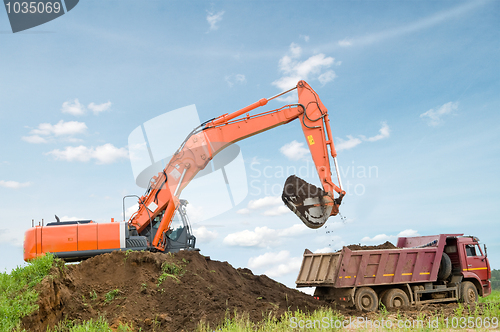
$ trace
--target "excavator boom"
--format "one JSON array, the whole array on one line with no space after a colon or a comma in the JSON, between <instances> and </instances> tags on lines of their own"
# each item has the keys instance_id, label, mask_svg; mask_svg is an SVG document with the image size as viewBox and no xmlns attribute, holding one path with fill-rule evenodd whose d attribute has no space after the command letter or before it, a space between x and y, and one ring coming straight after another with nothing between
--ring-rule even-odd
<instances>
[{"instance_id":1,"label":"excavator boom","mask_svg":"<svg viewBox=\"0 0 500 332\"><path fill-rule=\"evenodd\" d=\"M250 116L247 112L265 105L277 96L268 99L264 98L255 103L233 113L223 115L201 126L189 135L162 172L156 177L147 196L141 198L144 202L137 213L129 221L140 233L149 225L152 218L157 218L159 224L152 245L161 251L166 238L163 233L169 229L171 217L176 208L179 195L199 171L203 170L216 154L228 146L241 140L290 122L296 119L300 119L303 131L323 188L317 188L296 177L288 178L282 196L284 202L309 228L320 228L331 215L336 215L345 192L332 181L329 154L336 160L336 153L332 138L327 110L314 90L304 81L299 81L296 87L300 103L284 106L278 109ZM334 191L338 194L339 198L334 198Z\"/></svg>"}]
</instances>

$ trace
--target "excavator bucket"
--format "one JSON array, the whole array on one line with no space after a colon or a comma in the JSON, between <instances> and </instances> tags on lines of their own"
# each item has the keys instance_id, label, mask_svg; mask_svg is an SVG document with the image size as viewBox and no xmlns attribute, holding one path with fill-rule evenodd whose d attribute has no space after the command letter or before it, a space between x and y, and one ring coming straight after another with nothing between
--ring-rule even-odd
<instances>
[{"instance_id":1,"label":"excavator bucket","mask_svg":"<svg viewBox=\"0 0 500 332\"><path fill-rule=\"evenodd\" d=\"M315 229L324 225L324 224L330 216L338 214L338 206L334 199L322 189L310 184L296 176L292 174L286 181L283 190L282 199L286 206L296 214L303 222L307 227Z\"/></svg>"}]
</instances>

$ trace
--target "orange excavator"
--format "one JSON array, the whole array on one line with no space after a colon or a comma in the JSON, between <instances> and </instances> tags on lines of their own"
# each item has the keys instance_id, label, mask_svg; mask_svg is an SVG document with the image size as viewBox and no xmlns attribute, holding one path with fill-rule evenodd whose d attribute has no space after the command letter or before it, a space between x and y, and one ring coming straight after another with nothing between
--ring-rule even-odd
<instances>
[{"instance_id":1,"label":"orange excavator","mask_svg":"<svg viewBox=\"0 0 500 332\"><path fill-rule=\"evenodd\" d=\"M339 214L339 206L345 194L341 184L327 108L323 104L315 91L304 81L299 81L295 87L268 99L264 98L248 106L230 114L225 114L204 123L192 131L186 138L162 172L152 178L145 194L138 198L139 210L126 222L97 223L91 220L73 221L61 221L56 217L57 221L32 227L25 233L24 250L24 259L29 260L49 252L68 261L77 261L108 252L119 250L145 250L165 252L173 252L181 250L195 250L195 240L185 212L187 201L179 199L179 195L199 171L203 170L216 154L228 146L241 140L295 120L300 120L305 138L321 182L321 189L293 175L285 181L282 196L283 202L310 228L320 228L330 216ZM286 105L280 108L251 116L249 112L295 89L298 94L298 103ZM332 181L329 153L333 158L339 186ZM180 226L174 230L172 226L177 222Z\"/></svg>"}]
</instances>

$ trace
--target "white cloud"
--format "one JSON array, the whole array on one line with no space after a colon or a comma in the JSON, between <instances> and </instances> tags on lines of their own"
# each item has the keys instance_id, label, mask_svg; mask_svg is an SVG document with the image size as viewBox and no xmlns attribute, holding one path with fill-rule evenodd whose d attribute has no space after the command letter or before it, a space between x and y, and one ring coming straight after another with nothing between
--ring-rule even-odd
<instances>
[{"instance_id":1,"label":"white cloud","mask_svg":"<svg viewBox=\"0 0 500 332\"><path fill-rule=\"evenodd\" d=\"M108 102L100 104L96 104L92 102L88 105L88 107L93 113L97 115L99 113L109 110L112 104L109 100Z\"/></svg>"},{"instance_id":2,"label":"white cloud","mask_svg":"<svg viewBox=\"0 0 500 332\"><path fill-rule=\"evenodd\" d=\"M313 252L315 253L329 253L333 252L332 248L330 247L323 247L325 248L318 249Z\"/></svg>"},{"instance_id":3,"label":"white cloud","mask_svg":"<svg viewBox=\"0 0 500 332\"><path fill-rule=\"evenodd\" d=\"M310 231L310 229L302 223L300 224L295 224L290 227L284 229L278 230L278 236L281 237L287 237L291 236L291 237L303 234L306 232Z\"/></svg>"},{"instance_id":4,"label":"white cloud","mask_svg":"<svg viewBox=\"0 0 500 332\"><path fill-rule=\"evenodd\" d=\"M85 122L71 121L66 122L61 119L59 122L53 125L49 123L43 123L39 124L37 128L30 130L30 136L23 136L22 140L27 141L26 142L35 144L46 143L56 137L65 137L66 140L77 140L71 136L85 133L87 129Z\"/></svg>"},{"instance_id":5,"label":"white cloud","mask_svg":"<svg viewBox=\"0 0 500 332\"><path fill-rule=\"evenodd\" d=\"M44 138L38 135L33 135L29 136L23 136L22 139L23 140L29 143L36 144L47 143L48 141Z\"/></svg>"},{"instance_id":6,"label":"white cloud","mask_svg":"<svg viewBox=\"0 0 500 332\"><path fill-rule=\"evenodd\" d=\"M196 206L192 204L188 204L186 207L186 213L188 216L191 223L196 223L205 220L206 215L204 211L202 206Z\"/></svg>"},{"instance_id":7,"label":"white cloud","mask_svg":"<svg viewBox=\"0 0 500 332\"><path fill-rule=\"evenodd\" d=\"M395 238L395 236L389 236L385 234L380 234L376 235L372 238L368 237L365 237L361 239L361 242L380 242L380 243L388 241Z\"/></svg>"},{"instance_id":8,"label":"white cloud","mask_svg":"<svg viewBox=\"0 0 500 332\"><path fill-rule=\"evenodd\" d=\"M366 138L363 139L370 142L372 142L377 141L382 139L387 138L390 136L390 129L386 122L384 122L382 123L382 127L379 131L379 134L372 137Z\"/></svg>"},{"instance_id":9,"label":"white cloud","mask_svg":"<svg viewBox=\"0 0 500 332\"><path fill-rule=\"evenodd\" d=\"M30 134L46 136L50 136L51 135L56 136L60 136L67 135L65 136L80 134L84 133L87 129L85 122L71 121L66 122L61 119L58 123L53 125L49 123L41 123L37 129L33 129Z\"/></svg>"},{"instance_id":10,"label":"white cloud","mask_svg":"<svg viewBox=\"0 0 500 332\"><path fill-rule=\"evenodd\" d=\"M488 1L469 1L471 2L466 2L451 9L445 10L421 19L414 22L388 30L380 31L356 38L346 39L338 42L338 46L366 45L381 42L393 38L398 37L419 31L442 23L448 20L457 18L469 12L479 6L484 5Z\"/></svg>"},{"instance_id":11,"label":"white cloud","mask_svg":"<svg viewBox=\"0 0 500 332\"><path fill-rule=\"evenodd\" d=\"M281 58L279 62L279 70L285 75L272 83L272 84L284 91L294 87L299 80L307 80L318 79L323 85L333 80L336 76L333 70L323 71L335 63L334 58L325 56L325 54L321 53L314 55L303 61L298 60L302 54L302 49L299 45L292 43L289 49L289 53Z\"/></svg>"},{"instance_id":12,"label":"white cloud","mask_svg":"<svg viewBox=\"0 0 500 332\"><path fill-rule=\"evenodd\" d=\"M218 233L217 232L208 230L205 226L201 226L201 227L193 229L193 232L198 242L207 243L212 241L213 240L218 237Z\"/></svg>"},{"instance_id":13,"label":"white cloud","mask_svg":"<svg viewBox=\"0 0 500 332\"><path fill-rule=\"evenodd\" d=\"M302 53L302 49L298 44L292 43L290 46L290 52L292 57L295 58L299 58Z\"/></svg>"},{"instance_id":14,"label":"white cloud","mask_svg":"<svg viewBox=\"0 0 500 332\"><path fill-rule=\"evenodd\" d=\"M249 210L250 209L259 209L271 206L278 204L283 204L281 197L277 196L268 196L255 200L251 200L248 205Z\"/></svg>"},{"instance_id":15,"label":"white cloud","mask_svg":"<svg viewBox=\"0 0 500 332\"><path fill-rule=\"evenodd\" d=\"M23 234L18 231L20 230L16 230L14 231L11 229L0 229L0 243L9 243L15 246L19 247L23 246Z\"/></svg>"},{"instance_id":16,"label":"white cloud","mask_svg":"<svg viewBox=\"0 0 500 332\"><path fill-rule=\"evenodd\" d=\"M246 79L245 75L241 74L234 74L226 76L225 75L225 79L228 84L229 87L233 87L236 84L242 84L246 83Z\"/></svg>"},{"instance_id":17,"label":"white cloud","mask_svg":"<svg viewBox=\"0 0 500 332\"><path fill-rule=\"evenodd\" d=\"M224 238L223 243L230 246L255 247L266 247L271 245L276 242L276 230L265 227L256 227L254 231L245 230L240 232L229 234Z\"/></svg>"},{"instance_id":18,"label":"white cloud","mask_svg":"<svg viewBox=\"0 0 500 332\"><path fill-rule=\"evenodd\" d=\"M96 147L92 154L92 158L97 160L98 164L107 164L112 163L119 159L128 159L128 150L125 148L117 148L113 145L109 143Z\"/></svg>"},{"instance_id":19,"label":"white cloud","mask_svg":"<svg viewBox=\"0 0 500 332\"><path fill-rule=\"evenodd\" d=\"M348 140L345 140L341 138L336 138L335 149L338 151L347 150L353 148L358 145L362 143L361 139L357 138L355 138L351 135L347 135Z\"/></svg>"},{"instance_id":20,"label":"white cloud","mask_svg":"<svg viewBox=\"0 0 500 332\"><path fill-rule=\"evenodd\" d=\"M297 274L299 271L302 261L302 257L292 257L287 261L272 268L268 270L266 270L265 274L273 278L280 277L284 275L292 273Z\"/></svg>"},{"instance_id":21,"label":"white cloud","mask_svg":"<svg viewBox=\"0 0 500 332\"><path fill-rule=\"evenodd\" d=\"M283 205L281 205L265 211L262 214L266 216L277 216L282 215L288 213L292 212L291 211L289 208Z\"/></svg>"},{"instance_id":22,"label":"white cloud","mask_svg":"<svg viewBox=\"0 0 500 332\"><path fill-rule=\"evenodd\" d=\"M324 86L327 83L334 80L337 76L333 70L330 70L322 74L318 77L319 82Z\"/></svg>"},{"instance_id":23,"label":"white cloud","mask_svg":"<svg viewBox=\"0 0 500 332\"><path fill-rule=\"evenodd\" d=\"M125 216L123 216L123 211L122 213L122 217L126 220L128 221L133 214L139 210L139 205L140 204L136 203L126 209L125 212Z\"/></svg>"},{"instance_id":24,"label":"white cloud","mask_svg":"<svg viewBox=\"0 0 500 332\"><path fill-rule=\"evenodd\" d=\"M252 200L248 203L247 208L244 208L237 211L238 214L249 214L255 210L265 210L260 214L267 216L278 216L287 213L291 212L284 204L280 196L267 196L256 200Z\"/></svg>"},{"instance_id":25,"label":"white cloud","mask_svg":"<svg viewBox=\"0 0 500 332\"><path fill-rule=\"evenodd\" d=\"M361 242L373 242L382 243L388 241L394 241L399 237L404 237L419 236L419 235L418 231L411 229L407 229L402 231L395 236L395 235L378 234L371 238L367 236L361 239Z\"/></svg>"},{"instance_id":26,"label":"white cloud","mask_svg":"<svg viewBox=\"0 0 500 332\"><path fill-rule=\"evenodd\" d=\"M265 268L265 274L270 277L279 277L288 274L292 272L298 272L302 261L302 257L289 257L290 253L285 250L278 252L269 252L259 256L250 258L248 264L249 268L256 269Z\"/></svg>"},{"instance_id":27,"label":"white cloud","mask_svg":"<svg viewBox=\"0 0 500 332\"><path fill-rule=\"evenodd\" d=\"M419 236L419 235L418 231L411 229L407 229L402 231L396 236L399 237L408 237Z\"/></svg>"},{"instance_id":28,"label":"white cloud","mask_svg":"<svg viewBox=\"0 0 500 332\"><path fill-rule=\"evenodd\" d=\"M78 99L74 99L73 101L67 101L62 104L62 108L61 109L62 113L67 113L75 116L79 116L85 114L86 111L84 106L80 103Z\"/></svg>"},{"instance_id":29,"label":"white cloud","mask_svg":"<svg viewBox=\"0 0 500 332\"><path fill-rule=\"evenodd\" d=\"M219 23L222 19L224 12L225 11L220 11L216 13L210 12L208 12L206 19L209 24L210 28L208 28L212 31L217 30L218 28L217 23Z\"/></svg>"},{"instance_id":30,"label":"white cloud","mask_svg":"<svg viewBox=\"0 0 500 332\"><path fill-rule=\"evenodd\" d=\"M77 147L67 147L63 150L55 149L45 154L50 155L59 160L87 162L91 160L95 160L97 164L107 164L112 163L120 159L128 158L128 152L126 148L117 148L113 145L109 143L96 147L88 147L81 145Z\"/></svg>"},{"instance_id":31,"label":"white cloud","mask_svg":"<svg viewBox=\"0 0 500 332\"><path fill-rule=\"evenodd\" d=\"M23 183L15 181L8 181L0 180L0 187L3 187L13 189L17 189L30 186L33 183L29 182L25 182Z\"/></svg>"},{"instance_id":32,"label":"white cloud","mask_svg":"<svg viewBox=\"0 0 500 332\"><path fill-rule=\"evenodd\" d=\"M255 247L268 247L280 245L280 239L286 237L294 237L302 234L309 229L303 224L295 224L288 228L282 229L271 229L266 226L262 227L256 227L254 231L246 230L239 232L229 234L224 238L223 243L230 246Z\"/></svg>"},{"instance_id":33,"label":"white cloud","mask_svg":"<svg viewBox=\"0 0 500 332\"><path fill-rule=\"evenodd\" d=\"M343 39L345 40L338 41L338 45L342 47L347 47L352 46L352 41L351 41L347 39Z\"/></svg>"},{"instance_id":34,"label":"white cloud","mask_svg":"<svg viewBox=\"0 0 500 332\"><path fill-rule=\"evenodd\" d=\"M354 137L351 135L347 135L347 140L342 139L337 137L335 140L335 147L337 151L352 149L360 144L364 141L370 142L374 142L382 139L390 137L390 129L386 122L382 122L382 126L377 135L371 137L367 137L363 135L359 135L359 137Z\"/></svg>"},{"instance_id":35,"label":"white cloud","mask_svg":"<svg viewBox=\"0 0 500 332\"><path fill-rule=\"evenodd\" d=\"M290 252L286 250L283 250L279 252L268 252L262 255L255 257L251 257L248 262L248 267L252 269L266 267L264 266L274 265L280 263L289 258Z\"/></svg>"},{"instance_id":36,"label":"white cloud","mask_svg":"<svg viewBox=\"0 0 500 332\"><path fill-rule=\"evenodd\" d=\"M280 148L280 152L288 158L288 159L293 160L299 160L304 158L310 153L309 149L305 148L304 147L304 143L300 143L295 140L291 142L286 144Z\"/></svg>"},{"instance_id":37,"label":"white cloud","mask_svg":"<svg viewBox=\"0 0 500 332\"><path fill-rule=\"evenodd\" d=\"M74 99L73 101L68 101L64 102L61 109L62 113L70 114L75 116L79 116L83 115L88 112L84 105L80 103L78 99ZM92 102L88 105L88 109L96 115L102 112L109 110L112 104L109 100L108 102L99 104Z\"/></svg>"},{"instance_id":38,"label":"white cloud","mask_svg":"<svg viewBox=\"0 0 500 332\"><path fill-rule=\"evenodd\" d=\"M452 112L458 109L458 102L448 102L440 107L436 110L432 109L429 110L424 113L420 114L420 117L426 119L429 126L437 126L441 124L442 124L443 120L441 119L446 115L454 113Z\"/></svg>"},{"instance_id":39,"label":"white cloud","mask_svg":"<svg viewBox=\"0 0 500 332\"><path fill-rule=\"evenodd\" d=\"M237 210L236 213L241 214L249 214L250 212L251 211L247 208L242 208L244 209Z\"/></svg>"}]
</instances>

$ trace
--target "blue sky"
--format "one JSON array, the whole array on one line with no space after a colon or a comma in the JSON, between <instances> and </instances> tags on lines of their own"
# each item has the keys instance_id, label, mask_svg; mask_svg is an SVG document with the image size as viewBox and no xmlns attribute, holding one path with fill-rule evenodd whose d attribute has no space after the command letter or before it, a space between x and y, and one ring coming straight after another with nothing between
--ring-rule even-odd
<instances>
[{"instance_id":1,"label":"blue sky","mask_svg":"<svg viewBox=\"0 0 500 332\"><path fill-rule=\"evenodd\" d=\"M333 217L319 230L306 229L295 215L284 210L277 196L289 169L302 170L307 181L319 184L317 177L310 169L311 163L299 124L295 122L239 142L246 171L248 194L239 205L209 220L202 220L203 209L191 205L191 217L202 253L237 267L248 267L293 287L303 250L334 250L351 243L375 244L396 240L398 234L464 233L474 235L486 243L493 268L500 268L499 179L500 98L499 29L500 2L494 1L432 1L406 2L384 1L147 1L82 1L70 12L53 21L21 33L11 34L6 12L0 10L0 208L0 271L22 264L23 232L31 226L31 220L52 220L54 215L107 222L112 218L121 219L122 196L144 192L136 185L128 155L128 135L137 127L156 116L195 103L201 121L241 108L282 91L294 80L304 79L316 90L329 112L344 184L349 192L340 211L345 218ZM281 107L286 101L270 101L265 110ZM214 193L197 193L212 198Z\"/></svg>"}]
</instances>

